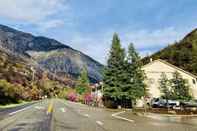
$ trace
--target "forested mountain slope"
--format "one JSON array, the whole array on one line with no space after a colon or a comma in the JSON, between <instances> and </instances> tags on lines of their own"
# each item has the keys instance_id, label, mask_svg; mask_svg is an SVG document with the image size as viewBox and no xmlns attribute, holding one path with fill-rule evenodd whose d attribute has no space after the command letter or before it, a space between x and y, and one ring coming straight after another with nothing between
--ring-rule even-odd
<instances>
[{"instance_id":1,"label":"forested mountain slope","mask_svg":"<svg viewBox=\"0 0 197 131\"><path fill-rule=\"evenodd\" d=\"M187 35L180 41L168 46L165 48L157 52L150 56L144 58L143 60L144 64L148 63L150 61L150 57L151 58L155 60L157 59L161 59L165 60L170 63L181 68L194 74L197 75L197 29L194 29L192 32Z\"/></svg>"}]
</instances>

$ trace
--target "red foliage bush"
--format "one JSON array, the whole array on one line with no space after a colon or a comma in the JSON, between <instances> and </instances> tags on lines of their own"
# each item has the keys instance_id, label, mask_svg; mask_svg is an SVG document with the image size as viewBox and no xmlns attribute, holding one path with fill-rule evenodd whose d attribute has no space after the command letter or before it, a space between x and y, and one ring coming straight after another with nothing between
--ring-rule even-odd
<instances>
[{"instance_id":1,"label":"red foliage bush","mask_svg":"<svg viewBox=\"0 0 197 131\"><path fill-rule=\"evenodd\" d=\"M67 99L71 101L76 102L77 100L77 94L73 92L72 92L68 94Z\"/></svg>"},{"instance_id":2,"label":"red foliage bush","mask_svg":"<svg viewBox=\"0 0 197 131\"><path fill-rule=\"evenodd\" d=\"M84 99L86 104L91 104L89 103L93 102L93 100L94 100L92 95L89 93L87 94L85 94Z\"/></svg>"}]
</instances>

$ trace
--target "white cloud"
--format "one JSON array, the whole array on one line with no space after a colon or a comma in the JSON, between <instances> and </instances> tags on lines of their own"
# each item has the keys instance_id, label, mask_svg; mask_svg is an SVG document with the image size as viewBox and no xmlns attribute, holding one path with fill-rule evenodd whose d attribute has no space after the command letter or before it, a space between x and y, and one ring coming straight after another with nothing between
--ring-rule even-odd
<instances>
[{"instance_id":1,"label":"white cloud","mask_svg":"<svg viewBox=\"0 0 197 131\"><path fill-rule=\"evenodd\" d=\"M21 22L31 24L38 25L42 23L46 23L47 26L44 28L48 27L48 28L56 26L57 26L64 21L61 20L59 19L58 18L51 21L50 17L59 13L62 11L63 11L67 12L64 10L68 9L68 5L65 2L65 0L0 0L0 17L7 19Z\"/></svg>"},{"instance_id":2,"label":"white cloud","mask_svg":"<svg viewBox=\"0 0 197 131\"><path fill-rule=\"evenodd\" d=\"M143 30L133 31L127 32L123 34L123 42L127 44L127 43L132 42L134 43L137 49L141 50L148 49L152 48L152 49L160 47L163 47L167 45L167 44L171 44L176 41L179 41L187 32L187 30L179 30L172 27L167 28L155 30Z\"/></svg>"},{"instance_id":3,"label":"white cloud","mask_svg":"<svg viewBox=\"0 0 197 131\"><path fill-rule=\"evenodd\" d=\"M49 20L51 21L47 21L38 23L39 26L42 27L41 30L45 31L45 30L54 28L59 27L63 25L64 25L64 21L60 20Z\"/></svg>"},{"instance_id":4,"label":"white cloud","mask_svg":"<svg viewBox=\"0 0 197 131\"><path fill-rule=\"evenodd\" d=\"M127 48L128 44L132 41L139 52L140 51L141 56L149 55L158 50L168 45L168 44L172 44L173 42L178 41L184 37L189 31L192 31L189 29L176 29L172 27L168 28L167 28L156 30L140 30L122 31L118 31L122 33L120 33L120 38L122 42L123 47ZM83 34L74 34L70 41L71 41L71 45L72 47L81 51L85 53L104 64L106 63L107 55L109 51L111 43L112 38L114 31L108 31L104 33L102 33L92 34L87 36Z\"/></svg>"}]
</instances>

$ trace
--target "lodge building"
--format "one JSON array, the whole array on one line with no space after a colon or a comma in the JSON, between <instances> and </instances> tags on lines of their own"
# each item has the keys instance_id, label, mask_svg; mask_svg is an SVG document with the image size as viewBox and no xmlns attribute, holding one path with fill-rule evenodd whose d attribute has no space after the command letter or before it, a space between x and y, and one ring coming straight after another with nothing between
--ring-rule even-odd
<instances>
[{"instance_id":1,"label":"lodge building","mask_svg":"<svg viewBox=\"0 0 197 131\"><path fill-rule=\"evenodd\" d=\"M182 77L188 81L190 92L194 99L197 99L197 76L194 75L173 65L163 60L159 59L158 60L152 61L148 64L143 66L142 70L143 69L146 75L146 79L145 82L147 85L148 93L150 98L157 98L161 96L162 95L160 90L159 87L159 82L161 78L161 74L164 73L165 73L168 79L172 79L173 77L173 73L177 71L178 72L179 72Z\"/></svg>"}]
</instances>

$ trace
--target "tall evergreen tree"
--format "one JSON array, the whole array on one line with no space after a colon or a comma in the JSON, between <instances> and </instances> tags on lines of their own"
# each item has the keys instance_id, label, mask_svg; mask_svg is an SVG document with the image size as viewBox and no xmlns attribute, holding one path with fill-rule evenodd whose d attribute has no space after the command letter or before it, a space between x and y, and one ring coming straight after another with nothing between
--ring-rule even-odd
<instances>
[{"instance_id":1,"label":"tall evergreen tree","mask_svg":"<svg viewBox=\"0 0 197 131\"><path fill-rule=\"evenodd\" d=\"M86 67L84 67L81 72L79 79L79 81L83 84L89 84L88 72Z\"/></svg>"},{"instance_id":2,"label":"tall evergreen tree","mask_svg":"<svg viewBox=\"0 0 197 131\"><path fill-rule=\"evenodd\" d=\"M88 91L89 89L88 90L89 86L89 81L87 68L84 67L81 72L79 79L78 78L78 83L76 89L77 93L81 94L80 95Z\"/></svg>"},{"instance_id":3,"label":"tall evergreen tree","mask_svg":"<svg viewBox=\"0 0 197 131\"><path fill-rule=\"evenodd\" d=\"M161 74L161 78L159 81L160 88L159 86L161 93L162 91L162 97L167 100L167 106L168 104L168 100L171 99L172 93L170 80L169 80L164 72Z\"/></svg>"},{"instance_id":4,"label":"tall evergreen tree","mask_svg":"<svg viewBox=\"0 0 197 131\"><path fill-rule=\"evenodd\" d=\"M122 82L121 82L124 65L125 56L125 52L124 50L121 46L120 39L119 40L118 34L115 33L113 37L112 44L110 52L108 62L107 60L107 65L104 71L104 80L103 78L104 84L104 97L108 99L110 99L117 102L120 98L121 100L121 87Z\"/></svg>"},{"instance_id":5,"label":"tall evergreen tree","mask_svg":"<svg viewBox=\"0 0 197 131\"><path fill-rule=\"evenodd\" d=\"M185 78L184 80L181 75L179 74L181 73L175 72L174 71L173 78L171 79L172 89L173 93L172 91L172 97L175 99L186 100L190 100L192 98L189 92L189 87L188 82Z\"/></svg>"},{"instance_id":6,"label":"tall evergreen tree","mask_svg":"<svg viewBox=\"0 0 197 131\"><path fill-rule=\"evenodd\" d=\"M129 97L134 101L141 98L141 97L146 95L146 86L144 82L145 78L145 74L143 70L142 69L142 63L139 55L134 47L135 46L131 43L129 46L128 50L128 54L126 63L127 73L127 85Z\"/></svg>"}]
</instances>

